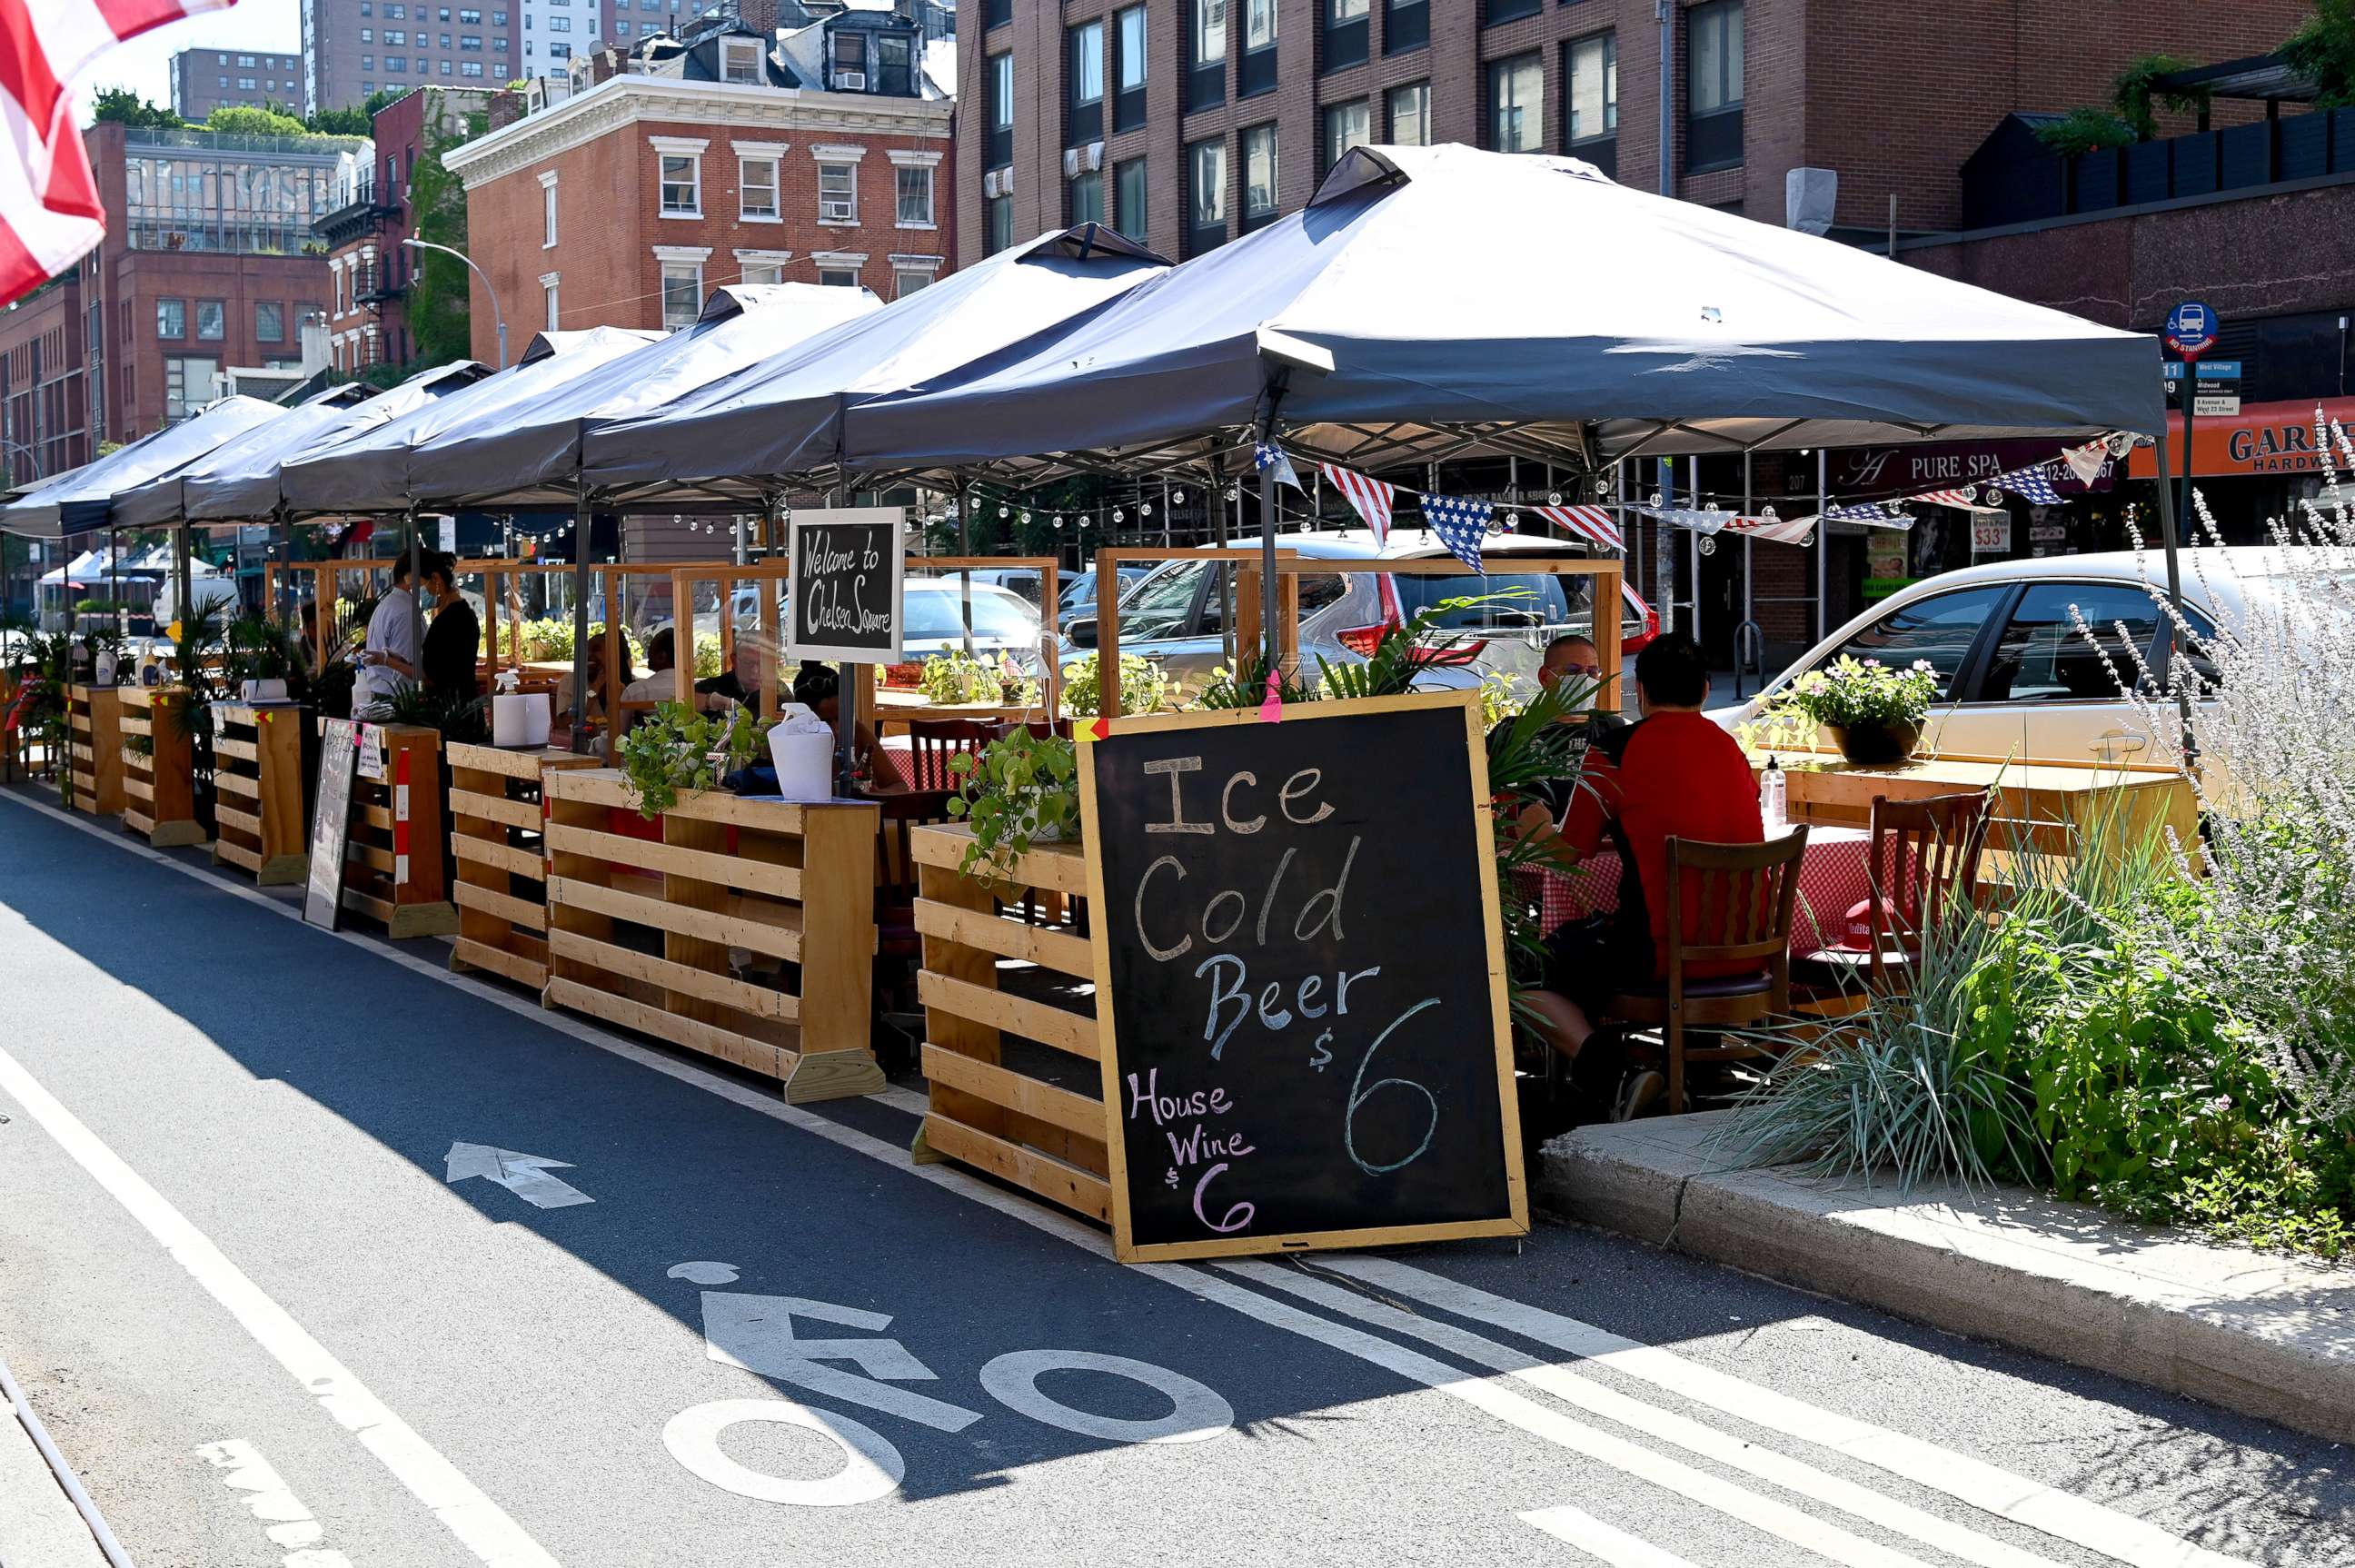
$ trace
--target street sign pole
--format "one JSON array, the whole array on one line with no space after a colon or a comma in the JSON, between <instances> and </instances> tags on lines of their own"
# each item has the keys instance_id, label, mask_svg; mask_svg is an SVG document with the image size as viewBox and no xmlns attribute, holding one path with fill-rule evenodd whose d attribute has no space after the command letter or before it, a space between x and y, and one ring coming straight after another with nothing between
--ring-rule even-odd
<instances>
[{"instance_id":1,"label":"street sign pole","mask_svg":"<svg viewBox=\"0 0 2355 1568\"><path fill-rule=\"evenodd\" d=\"M2162 341L2182 359L2180 400L2183 411L2183 448L2179 507L2167 506L2165 424L2163 421L2155 466L2160 500L2159 507L2170 610L2160 647L2159 679L2175 689L2182 731L2182 751L2187 768L2197 763L2198 752L2192 725L2193 713L2188 688L2175 677L2175 660L2179 646L2178 624L2183 611L2179 561L2181 528L2191 515L2193 432L2198 395L2198 360L2217 342L2217 321L2213 312L2198 301L2180 302L2168 316Z\"/></svg>"}]
</instances>

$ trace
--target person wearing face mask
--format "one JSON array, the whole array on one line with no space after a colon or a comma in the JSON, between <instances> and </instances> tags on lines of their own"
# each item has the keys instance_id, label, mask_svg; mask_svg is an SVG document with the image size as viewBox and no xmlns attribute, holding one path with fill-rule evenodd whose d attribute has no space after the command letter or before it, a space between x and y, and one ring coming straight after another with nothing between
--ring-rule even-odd
<instances>
[{"instance_id":1,"label":"person wearing face mask","mask_svg":"<svg viewBox=\"0 0 2355 1568\"><path fill-rule=\"evenodd\" d=\"M407 551L403 549L392 559L390 589L382 596L370 618L359 663L363 667L354 690L355 717L382 717L398 693L409 686L416 676L418 650L411 624L413 600Z\"/></svg>"},{"instance_id":2,"label":"person wearing face mask","mask_svg":"<svg viewBox=\"0 0 2355 1568\"><path fill-rule=\"evenodd\" d=\"M1573 709L1556 721L1575 732L1564 774L1536 782L1529 790L1539 800L1528 805L1507 830L1521 836L1547 832L1566 816L1578 786L1586 751L1612 731L1626 727L1618 713L1599 708L1592 712ZM1567 685L1576 700L1604 701L1608 695L1600 689L1602 672L1599 651L1590 637L1573 634L1556 637L1545 647L1537 678L1549 693ZM1499 737L1514 721L1508 718L1491 730L1488 740L1492 755Z\"/></svg>"},{"instance_id":3,"label":"person wearing face mask","mask_svg":"<svg viewBox=\"0 0 2355 1568\"><path fill-rule=\"evenodd\" d=\"M425 638L420 660L427 696L444 703L472 701L479 693L475 669L482 640L479 618L458 589L453 557L439 550L427 553L421 564L421 580L434 609L434 618Z\"/></svg>"}]
</instances>

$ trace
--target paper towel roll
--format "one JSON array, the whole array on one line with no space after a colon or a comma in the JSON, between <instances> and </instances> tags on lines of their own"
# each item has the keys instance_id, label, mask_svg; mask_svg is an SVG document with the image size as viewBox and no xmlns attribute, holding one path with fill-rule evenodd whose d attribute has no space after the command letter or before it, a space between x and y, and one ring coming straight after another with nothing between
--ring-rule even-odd
<instances>
[{"instance_id":1,"label":"paper towel roll","mask_svg":"<svg viewBox=\"0 0 2355 1568\"><path fill-rule=\"evenodd\" d=\"M493 699L493 742L499 747L535 747L548 744L551 720L549 695L544 692L532 693L495 695Z\"/></svg>"}]
</instances>

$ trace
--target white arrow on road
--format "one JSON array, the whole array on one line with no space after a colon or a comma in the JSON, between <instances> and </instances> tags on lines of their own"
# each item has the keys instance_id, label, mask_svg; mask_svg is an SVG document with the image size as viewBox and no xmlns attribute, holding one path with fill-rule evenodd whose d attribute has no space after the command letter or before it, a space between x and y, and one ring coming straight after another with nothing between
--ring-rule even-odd
<instances>
[{"instance_id":1,"label":"white arrow on road","mask_svg":"<svg viewBox=\"0 0 2355 1568\"><path fill-rule=\"evenodd\" d=\"M471 1143L454 1142L446 1157L446 1181L452 1184L476 1176L499 1184L538 1208L551 1209L594 1202L594 1199L549 1172L552 1168L572 1168L569 1162Z\"/></svg>"}]
</instances>

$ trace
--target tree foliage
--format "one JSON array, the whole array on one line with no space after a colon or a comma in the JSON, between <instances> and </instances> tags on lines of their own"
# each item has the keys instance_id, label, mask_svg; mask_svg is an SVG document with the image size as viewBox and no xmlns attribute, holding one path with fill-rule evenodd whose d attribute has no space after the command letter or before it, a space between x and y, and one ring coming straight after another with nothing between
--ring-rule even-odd
<instances>
[{"instance_id":1,"label":"tree foliage","mask_svg":"<svg viewBox=\"0 0 2355 1568\"><path fill-rule=\"evenodd\" d=\"M464 261L438 251L422 251L409 296L407 317L418 362L437 365L471 355L470 274ZM465 139L442 128L438 90L426 106L424 153L410 175L410 195L417 238L464 251L467 244L466 204L463 183L443 166L442 155ZM480 134L486 127L486 115L469 115L468 134Z\"/></svg>"},{"instance_id":2,"label":"tree foliage","mask_svg":"<svg viewBox=\"0 0 2355 1568\"><path fill-rule=\"evenodd\" d=\"M299 136L307 133L308 128L301 119L271 109L240 105L224 105L212 110L202 128L214 133L245 135Z\"/></svg>"},{"instance_id":3,"label":"tree foliage","mask_svg":"<svg viewBox=\"0 0 2355 1568\"><path fill-rule=\"evenodd\" d=\"M2056 121L2039 126L2035 133L2040 143L2065 157L2132 144L2136 140L2135 131L2117 116L2105 110L2081 106Z\"/></svg>"},{"instance_id":4,"label":"tree foliage","mask_svg":"<svg viewBox=\"0 0 2355 1568\"><path fill-rule=\"evenodd\" d=\"M2156 104L2178 112L2193 112L2205 108L2211 98L2206 88L2169 89L2161 86L2162 78L2194 68L2199 63L2175 55L2154 53L2131 61L2114 80L2112 104L2119 119L2132 131L2136 142L2147 142L2157 138Z\"/></svg>"},{"instance_id":5,"label":"tree foliage","mask_svg":"<svg viewBox=\"0 0 2355 1568\"><path fill-rule=\"evenodd\" d=\"M169 109L152 104L133 90L125 87L101 89L93 99L93 121L99 123L115 123L136 128L165 129L182 129L185 123L177 114Z\"/></svg>"},{"instance_id":6,"label":"tree foliage","mask_svg":"<svg viewBox=\"0 0 2355 1568\"><path fill-rule=\"evenodd\" d=\"M2315 0L2313 12L2278 51L2294 69L2316 82L2318 109L2355 106L2355 0Z\"/></svg>"}]
</instances>

